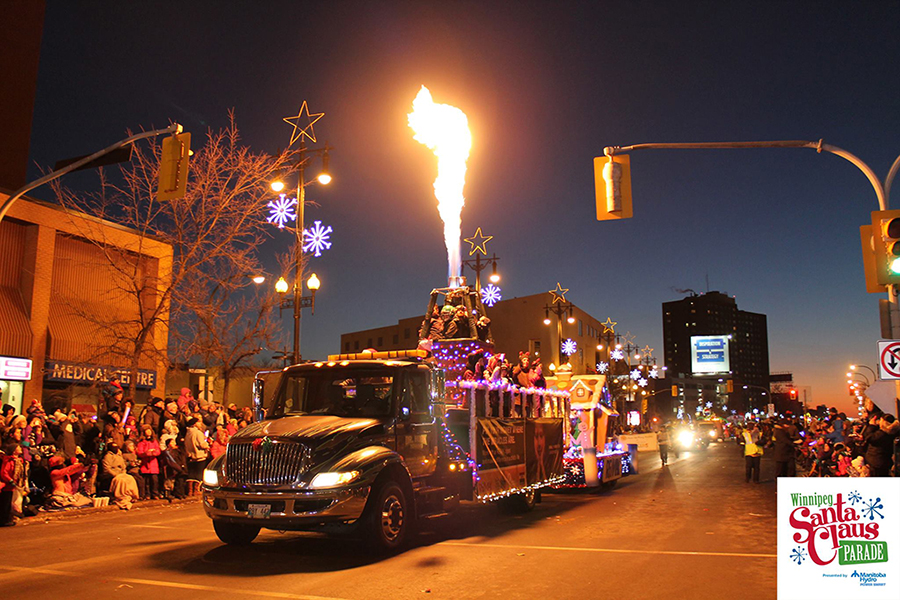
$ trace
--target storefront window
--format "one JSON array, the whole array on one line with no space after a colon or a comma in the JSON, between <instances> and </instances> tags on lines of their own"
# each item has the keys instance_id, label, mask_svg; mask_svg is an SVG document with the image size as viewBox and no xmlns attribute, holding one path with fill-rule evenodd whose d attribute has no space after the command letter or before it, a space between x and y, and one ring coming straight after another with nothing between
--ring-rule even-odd
<instances>
[{"instance_id":1,"label":"storefront window","mask_svg":"<svg viewBox=\"0 0 900 600\"><path fill-rule=\"evenodd\" d=\"M17 414L21 414L23 410L23 404L24 382L20 381L8 381L0 380L0 404L5 405L9 404L14 407Z\"/></svg>"}]
</instances>

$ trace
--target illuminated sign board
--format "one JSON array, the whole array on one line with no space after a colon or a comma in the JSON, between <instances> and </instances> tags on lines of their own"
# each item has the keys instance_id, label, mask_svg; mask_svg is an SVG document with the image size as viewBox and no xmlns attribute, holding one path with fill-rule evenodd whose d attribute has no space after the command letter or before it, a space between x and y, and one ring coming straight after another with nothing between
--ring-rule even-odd
<instances>
[{"instance_id":1,"label":"illuminated sign board","mask_svg":"<svg viewBox=\"0 0 900 600\"><path fill-rule=\"evenodd\" d=\"M26 381L31 379L32 373L32 361L28 359L0 356L0 380L17 380Z\"/></svg>"},{"instance_id":2,"label":"illuminated sign board","mask_svg":"<svg viewBox=\"0 0 900 600\"><path fill-rule=\"evenodd\" d=\"M724 335L716 336L691 336L691 366L693 374L716 373L726 373L730 371L729 352L729 336Z\"/></svg>"},{"instance_id":3,"label":"illuminated sign board","mask_svg":"<svg viewBox=\"0 0 900 600\"><path fill-rule=\"evenodd\" d=\"M119 374L121 385L127 389L130 385L130 373L120 368L62 361L45 361L45 381L69 383L84 383L91 384L97 382L106 382L114 374ZM137 374L136 389L151 389L156 387L157 372L153 371L140 369Z\"/></svg>"}]
</instances>

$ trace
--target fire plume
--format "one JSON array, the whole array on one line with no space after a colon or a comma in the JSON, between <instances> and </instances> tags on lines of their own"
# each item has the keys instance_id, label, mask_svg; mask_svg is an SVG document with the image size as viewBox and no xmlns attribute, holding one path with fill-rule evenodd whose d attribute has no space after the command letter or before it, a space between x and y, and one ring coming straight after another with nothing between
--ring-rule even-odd
<instances>
[{"instance_id":1,"label":"fire plume","mask_svg":"<svg viewBox=\"0 0 900 600\"><path fill-rule=\"evenodd\" d=\"M438 173L434 183L434 189L440 215L444 223L444 234L448 255L449 268L448 276L453 278L461 274L460 240L461 236L461 210L464 205L463 189L465 184L466 164L472 144L471 134L465 113L458 108L448 105L435 103L428 89L423 85L413 103L413 111L408 116L408 123L415 133L414 139L431 149L438 158Z\"/></svg>"}]
</instances>

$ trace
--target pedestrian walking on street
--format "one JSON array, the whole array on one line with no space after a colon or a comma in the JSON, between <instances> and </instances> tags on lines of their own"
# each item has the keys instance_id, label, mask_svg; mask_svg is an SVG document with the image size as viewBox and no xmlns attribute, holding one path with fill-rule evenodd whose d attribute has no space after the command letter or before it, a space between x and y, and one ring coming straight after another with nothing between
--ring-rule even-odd
<instances>
[{"instance_id":1,"label":"pedestrian walking on street","mask_svg":"<svg viewBox=\"0 0 900 600\"><path fill-rule=\"evenodd\" d=\"M748 429L745 429L743 433L745 464L746 466L745 477L745 481L749 483L752 477L753 483L759 483L760 473L760 463L763 452L760 440L759 430L756 423L751 423Z\"/></svg>"},{"instance_id":2,"label":"pedestrian walking on street","mask_svg":"<svg viewBox=\"0 0 900 600\"><path fill-rule=\"evenodd\" d=\"M665 426L662 426L657 433L657 439L660 457L662 466L666 466L668 454L669 438L667 430Z\"/></svg>"}]
</instances>

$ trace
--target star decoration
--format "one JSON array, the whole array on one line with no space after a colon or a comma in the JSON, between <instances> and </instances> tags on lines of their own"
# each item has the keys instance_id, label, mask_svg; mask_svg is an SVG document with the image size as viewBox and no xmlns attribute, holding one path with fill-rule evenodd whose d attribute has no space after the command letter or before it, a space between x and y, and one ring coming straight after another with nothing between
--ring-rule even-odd
<instances>
[{"instance_id":1,"label":"star decoration","mask_svg":"<svg viewBox=\"0 0 900 600\"><path fill-rule=\"evenodd\" d=\"M617 323L618 322L614 322L608 317L605 322L601 323L604 329L603 334L610 333L614 334L615 332L614 328Z\"/></svg>"},{"instance_id":2,"label":"star decoration","mask_svg":"<svg viewBox=\"0 0 900 600\"><path fill-rule=\"evenodd\" d=\"M557 302L566 302L565 294L569 292L568 288L563 289L558 281L557 286L554 290L549 291L553 298L551 303L554 304Z\"/></svg>"},{"instance_id":3,"label":"star decoration","mask_svg":"<svg viewBox=\"0 0 900 600\"><path fill-rule=\"evenodd\" d=\"M475 233L472 237L463 239L472 246L469 255L470 257L477 252L479 252L486 257L486 243L491 240L494 236L484 236L480 227L478 227Z\"/></svg>"},{"instance_id":4,"label":"star decoration","mask_svg":"<svg viewBox=\"0 0 900 600\"><path fill-rule=\"evenodd\" d=\"M641 351L642 355L647 358L651 358L652 356L653 348L649 347L649 345L645 345L645 346Z\"/></svg>"},{"instance_id":5,"label":"star decoration","mask_svg":"<svg viewBox=\"0 0 900 600\"><path fill-rule=\"evenodd\" d=\"M635 336L629 332L625 332L627 333L623 336L623 339L627 345L633 345L633 344L635 340Z\"/></svg>"},{"instance_id":6,"label":"star decoration","mask_svg":"<svg viewBox=\"0 0 900 600\"><path fill-rule=\"evenodd\" d=\"M317 142L313 126L316 122L324 116L324 113L310 113L308 107L307 103L304 99L299 112L295 117L286 117L282 119L294 128L290 139L289 147L293 145L297 140L307 136L313 143ZM305 127L301 127L301 120L304 116L308 119L308 123Z\"/></svg>"}]
</instances>

